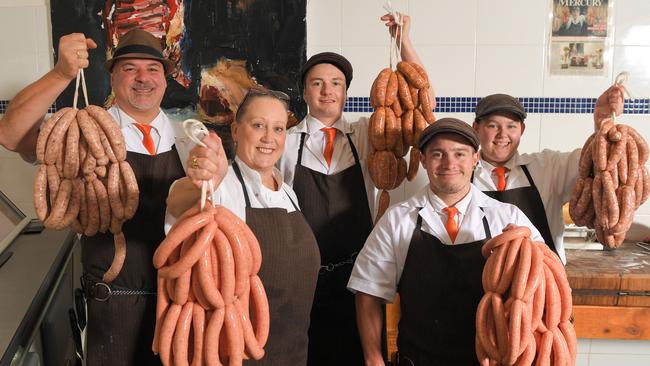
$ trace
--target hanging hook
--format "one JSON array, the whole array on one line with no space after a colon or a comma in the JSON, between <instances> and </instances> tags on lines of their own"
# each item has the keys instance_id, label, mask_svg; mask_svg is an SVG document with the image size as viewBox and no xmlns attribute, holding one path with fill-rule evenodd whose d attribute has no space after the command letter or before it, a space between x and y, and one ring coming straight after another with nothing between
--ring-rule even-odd
<instances>
[{"instance_id":1,"label":"hanging hook","mask_svg":"<svg viewBox=\"0 0 650 366\"><path fill-rule=\"evenodd\" d=\"M201 140L210 133L203 123L195 119L187 119L182 123L184 132L188 138L200 146L207 147ZM201 211L204 209L206 201L208 198L208 189L211 195L214 190L214 185L212 179L202 181L201 192L201 198L200 205Z\"/></svg>"}]
</instances>

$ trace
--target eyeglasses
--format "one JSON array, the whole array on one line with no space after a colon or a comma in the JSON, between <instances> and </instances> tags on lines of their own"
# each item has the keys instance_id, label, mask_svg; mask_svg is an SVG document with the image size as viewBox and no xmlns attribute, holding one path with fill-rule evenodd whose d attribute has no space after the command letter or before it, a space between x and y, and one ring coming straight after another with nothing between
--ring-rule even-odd
<instances>
[{"instance_id":1,"label":"eyeglasses","mask_svg":"<svg viewBox=\"0 0 650 366\"><path fill-rule=\"evenodd\" d=\"M281 91L274 90L258 87L251 87L248 91L240 103L235 116L235 119L238 120L243 112L247 109L247 106L250 101L256 97L265 96L269 96L277 99L284 103L288 109L290 99L289 95Z\"/></svg>"},{"instance_id":2,"label":"eyeglasses","mask_svg":"<svg viewBox=\"0 0 650 366\"><path fill-rule=\"evenodd\" d=\"M281 91L274 90L256 87L254 87L249 89L246 95L242 101L242 105L248 96L253 95L260 95L258 96L270 95L278 99L285 101L289 101L290 99L289 95Z\"/></svg>"}]
</instances>

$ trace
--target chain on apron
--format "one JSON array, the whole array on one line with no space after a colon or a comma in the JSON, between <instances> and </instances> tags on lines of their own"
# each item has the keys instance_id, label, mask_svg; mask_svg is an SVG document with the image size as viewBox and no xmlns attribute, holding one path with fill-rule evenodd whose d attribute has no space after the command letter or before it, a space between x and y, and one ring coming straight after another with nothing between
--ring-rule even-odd
<instances>
[{"instance_id":1,"label":"chain on apron","mask_svg":"<svg viewBox=\"0 0 650 366\"><path fill-rule=\"evenodd\" d=\"M98 279L94 279L87 275L83 275L81 278L82 289L88 298L98 301L104 302L113 296L132 296L136 295L140 296L142 295L153 296L157 295L155 291L143 289L130 289L117 286L112 286Z\"/></svg>"},{"instance_id":2,"label":"chain on apron","mask_svg":"<svg viewBox=\"0 0 650 366\"><path fill-rule=\"evenodd\" d=\"M321 265L319 271L319 275L324 275L335 270L340 267L347 265L353 265L359 252L355 251L346 259L342 261L335 263L331 262L325 265Z\"/></svg>"}]
</instances>

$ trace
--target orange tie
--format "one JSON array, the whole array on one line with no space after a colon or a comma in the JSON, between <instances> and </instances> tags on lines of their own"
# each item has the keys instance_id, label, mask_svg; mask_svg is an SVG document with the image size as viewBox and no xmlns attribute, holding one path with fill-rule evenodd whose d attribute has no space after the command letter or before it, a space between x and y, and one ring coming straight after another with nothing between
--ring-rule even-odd
<instances>
[{"instance_id":1,"label":"orange tie","mask_svg":"<svg viewBox=\"0 0 650 366\"><path fill-rule=\"evenodd\" d=\"M336 135L336 128L330 127L326 127L321 129L325 134L326 132L327 140L326 145L324 151L324 156L328 166L330 166L332 157L333 151L334 140Z\"/></svg>"},{"instance_id":2,"label":"orange tie","mask_svg":"<svg viewBox=\"0 0 650 366\"><path fill-rule=\"evenodd\" d=\"M500 191L504 191L506 187L506 175L507 168L503 166L499 166L501 167L495 167L493 171L496 175L498 179L497 186L497 190Z\"/></svg>"},{"instance_id":3,"label":"orange tie","mask_svg":"<svg viewBox=\"0 0 650 366\"><path fill-rule=\"evenodd\" d=\"M144 146L150 154L151 155L155 155L155 148L153 139L150 132L152 127L151 125L147 125L138 123L133 124L142 132L143 136L143 141L142 141Z\"/></svg>"},{"instance_id":4,"label":"orange tie","mask_svg":"<svg viewBox=\"0 0 650 366\"><path fill-rule=\"evenodd\" d=\"M458 232L458 228L456 220L456 216L458 212L457 208L453 206L447 207L442 210L447 214L447 220L445 225L446 231L447 229L448 234L454 244Z\"/></svg>"}]
</instances>

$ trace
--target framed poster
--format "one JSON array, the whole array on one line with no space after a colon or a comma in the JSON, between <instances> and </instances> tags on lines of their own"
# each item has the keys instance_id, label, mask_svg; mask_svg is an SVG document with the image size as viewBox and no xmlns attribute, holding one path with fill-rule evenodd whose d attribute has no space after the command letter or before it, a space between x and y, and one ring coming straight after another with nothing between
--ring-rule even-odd
<instances>
[{"instance_id":1,"label":"framed poster","mask_svg":"<svg viewBox=\"0 0 650 366\"><path fill-rule=\"evenodd\" d=\"M612 0L551 0L551 12L550 39L548 43L550 75L599 76L606 76L611 62L611 53L609 47L612 30Z\"/></svg>"}]
</instances>

